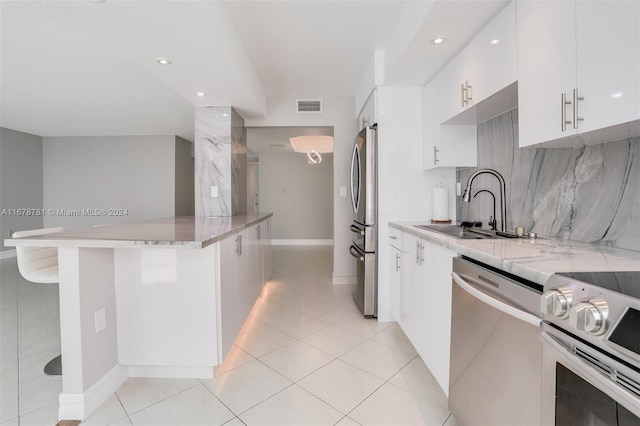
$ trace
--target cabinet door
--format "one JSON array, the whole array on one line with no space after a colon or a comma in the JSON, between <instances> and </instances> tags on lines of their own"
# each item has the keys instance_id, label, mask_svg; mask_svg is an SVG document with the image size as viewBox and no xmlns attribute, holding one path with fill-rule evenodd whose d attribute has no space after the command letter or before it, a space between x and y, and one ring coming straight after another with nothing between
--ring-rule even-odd
<instances>
[{"instance_id":1,"label":"cabinet door","mask_svg":"<svg viewBox=\"0 0 640 426\"><path fill-rule=\"evenodd\" d=\"M393 317L398 323L400 321L400 317L402 301L401 289L402 283L402 270L401 272L402 264L402 252L391 244L389 247L389 288L390 310Z\"/></svg>"},{"instance_id":2,"label":"cabinet door","mask_svg":"<svg viewBox=\"0 0 640 426\"><path fill-rule=\"evenodd\" d=\"M577 86L579 95L585 99L578 102L578 114L585 119L578 124L578 132L585 132L640 119L640 1L602 1L580 0L576 3L577 37Z\"/></svg>"},{"instance_id":3,"label":"cabinet door","mask_svg":"<svg viewBox=\"0 0 640 426\"><path fill-rule=\"evenodd\" d=\"M262 222L261 239L263 250L263 277L264 281L263 284L269 280L272 274L272 260L271 237L271 218L270 218Z\"/></svg>"},{"instance_id":4,"label":"cabinet door","mask_svg":"<svg viewBox=\"0 0 640 426\"><path fill-rule=\"evenodd\" d=\"M473 100L466 103L463 102L463 95L462 86L467 82L473 87L476 75L475 70L469 64L468 51L465 49L457 55L440 71L441 77L439 96L440 102L440 122L444 122L459 114L474 104Z\"/></svg>"},{"instance_id":5,"label":"cabinet door","mask_svg":"<svg viewBox=\"0 0 640 426\"><path fill-rule=\"evenodd\" d=\"M439 102L439 85L440 81L439 76L437 76L423 88L422 95L423 127L423 168L426 170L438 167L441 159L437 156L437 152L440 141L440 125Z\"/></svg>"},{"instance_id":6,"label":"cabinet door","mask_svg":"<svg viewBox=\"0 0 640 426\"><path fill-rule=\"evenodd\" d=\"M562 105L561 98L562 94L567 94L567 100L571 100L573 90L576 86L576 38L575 5L574 1L535 1L521 0L516 3L517 13L517 39L519 130L519 145L523 147L576 134L572 124L567 124L563 132L562 118L564 109L568 120L572 117L572 105Z\"/></svg>"},{"instance_id":7,"label":"cabinet door","mask_svg":"<svg viewBox=\"0 0 640 426\"><path fill-rule=\"evenodd\" d=\"M428 308L424 309L422 321L424 325L421 330L420 342L415 348L423 348L419 353L425 363L444 392L448 395L449 381L450 339L451 323L452 260L456 253L438 245L425 241L425 266L427 271L426 280Z\"/></svg>"},{"instance_id":8,"label":"cabinet door","mask_svg":"<svg viewBox=\"0 0 640 426\"><path fill-rule=\"evenodd\" d=\"M221 362L225 358L237 336L245 319L239 317L237 303L237 238L235 235L220 242L219 249L220 281L220 298L218 306L220 310L220 329L221 335L220 340Z\"/></svg>"},{"instance_id":9,"label":"cabinet door","mask_svg":"<svg viewBox=\"0 0 640 426\"><path fill-rule=\"evenodd\" d=\"M474 80L469 82L472 86L471 93L473 105L479 103L513 83L517 80L517 53L516 30L515 2L511 2L506 6L479 32L465 49L468 63L466 69L474 69Z\"/></svg>"},{"instance_id":10,"label":"cabinet door","mask_svg":"<svg viewBox=\"0 0 640 426\"><path fill-rule=\"evenodd\" d=\"M423 88L423 170L439 168L472 167L477 166L477 142L475 125L444 125L439 122L439 94L440 74Z\"/></svg>"},{"instance_id":11,"label":"cabinet door","mask_svg":"<svg viewBox=\"0 0 640 426\"><path fill-rule=\"evenodd\" d=\"M400 325L408 338L417 350L420 340L421 329L424 325L421 321L422 312L425 308L425 295L423 294L426 288L423 277L425 268L423 266L422 241L420 238L407 233L403 233L403 250L401 259L403 267L401 270L402 275L401 280L401 292L400 297L402 301L400 308Z\"/></svg>"}]
</instances>

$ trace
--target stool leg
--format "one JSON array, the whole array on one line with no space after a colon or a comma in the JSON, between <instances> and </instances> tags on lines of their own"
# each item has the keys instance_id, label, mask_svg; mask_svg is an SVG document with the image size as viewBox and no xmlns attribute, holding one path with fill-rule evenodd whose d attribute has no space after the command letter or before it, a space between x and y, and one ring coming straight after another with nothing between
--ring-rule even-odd
<instances>
[{"instance_id":1,"label":"stool leg","mask_svg":"<svg viewBox=\"0 0 640 426\"><path fill-rule=\"evenodd\" d=\"M61 355L59 355L47 363L44 368L44 373L49 376L61 376L62 372Z\"/></svg>"}]
</instances>

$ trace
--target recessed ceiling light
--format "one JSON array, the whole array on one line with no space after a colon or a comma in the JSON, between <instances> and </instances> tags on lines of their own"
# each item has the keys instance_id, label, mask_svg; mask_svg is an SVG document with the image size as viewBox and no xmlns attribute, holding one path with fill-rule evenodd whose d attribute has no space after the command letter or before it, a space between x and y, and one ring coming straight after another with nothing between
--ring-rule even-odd
<instances>
[{"instance_id":1,"label":"recessed ceiling light","mask_svg":"<svg viewBox=\"0 0 640 426\"><path fill-rule=\"evenodd\" d=\"M90 0L91 2L96 3L103 3L106 1L104 0Z\"/></svg>"},{"instance_id":2,"label":"recessed ceiling light","mask_svg":"<svg viewBox=\"0 0 640 426\"><path fill-rule=\"evenodd\" d=\"M432 40L432 43L438 45L436 44L441 44L446 40L442 37L437 37Z\"/></svg>"},{"instance_id":3,"label":"recessed ceiling light","mask_svg":"<svg viewBox=\"0 0 640 426\"><path fill-rule=\"evenodd\" d=\"M492 39L490 42L490 44L495 45L500 43L500 40L498 39Z\"/></svg>"},{"instance_id":4,"label":"recessed ceiling light","mask_svg":"<svg viewBox=\"0 0 640 426\"><path fill-rule=\"evenodd\" d=\"M169 65L173 63L169 60L169 59L161 57L155 59L158 64L165 65Z\"/></svg>"},{"instance_id":5,"label":"recessed ceiling light","mask_svg":"<svg viewBox=\"0 0 640 426\"><path fill-rule=\"evenodd\" d=\"M206 93L204 92L196 92L196 96L201 97L207 96L206 95Z\"/></svg>"}]
</instances>

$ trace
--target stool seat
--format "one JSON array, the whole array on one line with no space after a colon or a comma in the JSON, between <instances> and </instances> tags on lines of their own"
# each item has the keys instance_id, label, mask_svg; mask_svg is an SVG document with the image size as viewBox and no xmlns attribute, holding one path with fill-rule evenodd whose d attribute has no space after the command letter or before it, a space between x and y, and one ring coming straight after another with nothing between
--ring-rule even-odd
<instances>
[{"instance_id":1,"label":"stool seat","mask_svg":"<svg viewBox=\"0 0 640 426\"><path fill-rule=\"evenodd\" d=\"M44 284L59 283L58 262L58 252L56 247L38 247L18 246L16 248L18 268L21 274L27 281ZM32 230L14 232L12 238L21 238L48 234L53 233L62 232L63 228L57 227L55 228L38 229ZM44 369L45 374L52 376L60 376L62 373L61 360L61 356L57 356L48 363Z\"/></svg>"}]
</instances>

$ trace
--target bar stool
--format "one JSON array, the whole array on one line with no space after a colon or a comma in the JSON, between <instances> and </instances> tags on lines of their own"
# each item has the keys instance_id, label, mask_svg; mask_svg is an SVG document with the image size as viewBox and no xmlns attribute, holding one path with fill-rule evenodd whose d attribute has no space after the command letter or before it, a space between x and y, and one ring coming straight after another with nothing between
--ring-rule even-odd
<instances>
[{"instance_id":1,"label":"bar stool","mask_svg":"<svg viewBox=\"0 0 640 426\"><path fill-rule=\"evenodd\" d=\"M46 284L59 282L58 271L58 252L56 247L40 247L16 246L18 268L21 274L27 281ZM12 238L20 238L62 232L63 228L58 227L54 228L39 229L14 232ZM61 356L59 355L47 363L44 368L45 375L53 376L58 376L62 375L62 371Z\"/></svg>"}]
</instances>

